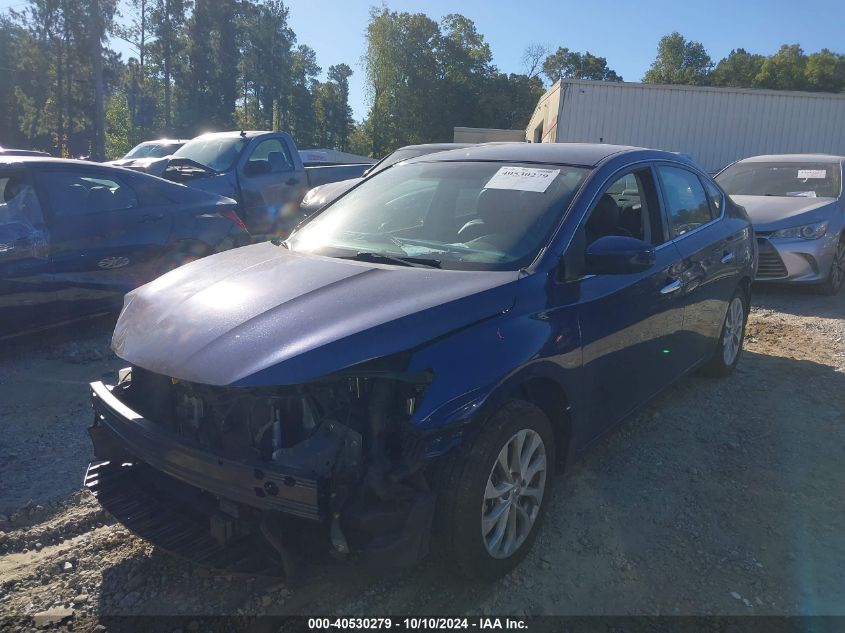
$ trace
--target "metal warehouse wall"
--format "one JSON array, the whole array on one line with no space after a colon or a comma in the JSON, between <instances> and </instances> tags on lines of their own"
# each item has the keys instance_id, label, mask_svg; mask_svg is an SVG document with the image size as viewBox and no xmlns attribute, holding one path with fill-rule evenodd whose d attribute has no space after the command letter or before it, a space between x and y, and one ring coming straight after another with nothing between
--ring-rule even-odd
<instances>
[{"instance_id":1,"label":"metal warehouse wall","mask_svg":"<svg viewBox=\"0 0 845 633\"><path fill-rule=\"evenodd\" d=\"M555 140L559 142L598 142L649 147L689 154L709 171L714 171L737 159L760 154L806 152L845 154L845 95L780 91L563 80L561 84L559 113Z\"/></svg>"}]
</instances>

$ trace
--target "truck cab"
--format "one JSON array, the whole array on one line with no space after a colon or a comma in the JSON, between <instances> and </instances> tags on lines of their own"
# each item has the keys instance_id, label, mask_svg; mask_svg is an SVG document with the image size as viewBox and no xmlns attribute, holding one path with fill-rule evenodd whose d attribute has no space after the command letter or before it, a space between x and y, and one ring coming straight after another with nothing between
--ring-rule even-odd
<instances>
[{"instance_id":1,"label":"truck cab","mask_svg":"<svg viewBox=\"0 0 845 633\"><path fill-rule=\"evenodd\" d=\"M334 165L315 168L305 167L291 135L281 131L232 131L204 134L193 139L181 147L171 156L144 162L138 161L129 167L200 189L234 199L238 202L238 212L252 236L261 239L272 236L287 235L302 217L300 203L308 189L316 184L360 176L369 165ZM309 169L320 171L312 179Z\"/></svg>"},{"instance_id":2,"label":"truck cab","mask_svg":"<svg viewBox=\"0 0 845 633\"><path fill-rule=\"evenodd\" d=\"M308 188L307 175L293 140L287 132L242 131L204 134L187 143L162 165L161 175L165 178L237 200L239 213L253 235L275 234L289 230L289 225L295 222L300 202Z\"/></svg>"}]
</instances>

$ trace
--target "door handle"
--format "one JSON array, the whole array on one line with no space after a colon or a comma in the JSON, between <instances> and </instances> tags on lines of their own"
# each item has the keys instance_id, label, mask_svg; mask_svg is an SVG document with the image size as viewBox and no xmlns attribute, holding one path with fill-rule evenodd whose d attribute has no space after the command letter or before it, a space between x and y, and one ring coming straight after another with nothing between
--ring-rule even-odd
<instances>
[{"instance_id":1,"label":"door handle","mask_svg":"<svg viewBox=\"0 0 845 633\"><path fill-rule=\"evenodd\" d=\"M294 178L289 178L286 182L287 185L292 186L298 184L298 179Z\"/></svg>"},{"instance_id":2,"label":"door handle","mask_svg":"<svg viewBox=\"0 0 845 633\"><path fill-rule=\"evenodd\" d=\"M721 260L720 260L722 264L726 264L734 260L735 258L735 252L733 251L728 251L722 256Z\"/></svg>"},{"instance_id":3,"label":"door handle","mask_svg":"<svg viewBox=\"0 0 845 633\"><path fill-rule=\"evenodd\" d=\"M163 214L145 214L137 221L140 223L148 223L153 222L160 219L164 217Z\"/></svg>"},{"instance_id":4,"label":"door handle","mask_svg":"<svg viewBox=\"0 0 845 633\"><path fill-rule=\"evenodd\" d=\"M677 291L681 288L682 284L680 279L675 279L675 280L663 287L660 291L661 294L666 295L671 294Z\"/></svg>"}]
</instances>

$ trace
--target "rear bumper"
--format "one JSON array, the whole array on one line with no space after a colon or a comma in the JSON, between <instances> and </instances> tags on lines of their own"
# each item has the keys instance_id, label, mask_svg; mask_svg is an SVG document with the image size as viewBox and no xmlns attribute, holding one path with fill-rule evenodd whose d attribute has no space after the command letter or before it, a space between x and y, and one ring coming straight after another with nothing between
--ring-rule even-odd
<instances>
[{"instance_id":1,"label":"rear bumper","mask_svg":"<svg viewBox=\"0 0 845 633\"><path fill-rule=\"evenodd\" d=\"M305 519L318 520L322 518L319 481L294 470L271 468L265 463L252 463L227 459L193 446L132 410L122 402L100 381L91 384L95 421L91 434L97 458L101 460L117 460L140 461L169 476L223 498L261 510L278 511Z\"/></svg>"},{"instance_id":2,"label":"rear bumper","mask_svg":"<svg viewBox=\"0 0 845 633\"><path fill-rule=\"evenodd\" d=\"M817 240L772 240L758 235L759 262L756 281L765 282L816 283L823 282L829 273L835 249L835 238L832 242L827 236Z\"/></svg>"}]
</instances>

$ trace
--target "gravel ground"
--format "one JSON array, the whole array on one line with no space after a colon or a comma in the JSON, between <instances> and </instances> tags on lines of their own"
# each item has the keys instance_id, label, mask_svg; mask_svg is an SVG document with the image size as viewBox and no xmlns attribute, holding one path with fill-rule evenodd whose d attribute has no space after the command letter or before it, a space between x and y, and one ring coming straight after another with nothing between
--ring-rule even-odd
<instances>
[{"instance_id":1,"label":"gravel ground","mask_svg":"<svg viewBox=\"0 0 845 633\"><path fill-rule=\"evenodd\" d=\"M0 358L0 624L26 630L45 626L76 631L115 629L111 615L183 615L189 631L201 628L195 617L219 614L241 615L248 626L259 624L251 616L266 614L398 615L402 614L587 615L755 615L812 614L845 615L845 509L840 502L845 485L845 292L832 299L790 289L767 289L756 294L747 332L746 351L735 375L722 381L693 376L671 388L595 447L566 479L556 480L549 513L533 552L511 575L493 584L473 584L457 578L447 563L430 561L403 573L378 573L339 563L318 563L293 581L228 575L180 561L136 538L108 518L79 484L91 452L86 431L90 416L86 382L111 374L122 364L108 351L108 321L6 346Z\"/></svg>"}]
</instances>

